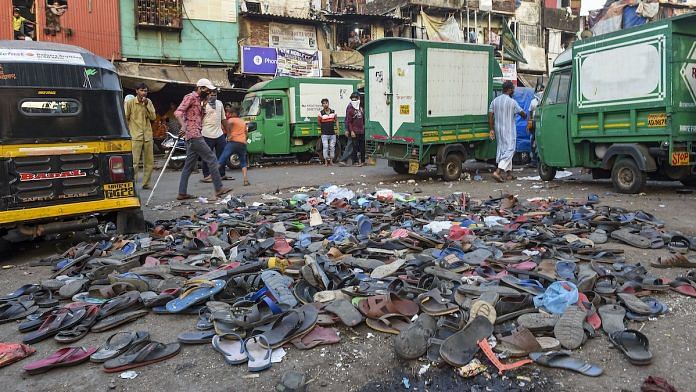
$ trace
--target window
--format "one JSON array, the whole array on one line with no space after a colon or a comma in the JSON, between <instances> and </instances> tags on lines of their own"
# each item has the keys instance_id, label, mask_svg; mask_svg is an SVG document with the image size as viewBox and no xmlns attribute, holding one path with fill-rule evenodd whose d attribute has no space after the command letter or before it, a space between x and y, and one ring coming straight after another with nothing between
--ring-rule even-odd
<instances>
[{"instance_id":1,"label":"window","mask_svg":"<svg viewBox=\"0 0 696 392\"><path fill-rule=\"evenodd\" d=\"M529 45L538 47L540 46L539 41L539 29L537 25L532 25L518 24L520 43L525 43Z\"/></svg>"},{"instance_id":2,"label":"window","mask_svg":"<svg viewBox=\"0 0 696 392\"><path fill-rule=\"evenodd\" d=\"M31 116L72 116L77 115L80 111L80 106L78 101L73 99L27 99L20 102L20 110L24 115Z\"/></svg>"},{"instance_id":3,"label":"window","mask_svg":"<svg viewBox=\"0 0 696 392\"><path fill-rule=\"evenodd\" d=\"M254 96L249 96L244 99L241 105L240 116L255 116L259 114L260 105L260 101L258 97Z\"/></svg>"},{"instance_id":4,"label":"window","mask_svg":"<svg viewBox=\"0 0 696 392\"><path fill-rule=\"evenodd\" d=\"M182 0L136 0L136 12L137 20L136 22L139 27L153 27L177 29L182 29Z\"/></svg>"},{"instance_id":5,"label":"window","mask_svg":"<svg viewBox=\"0 0 696 392\"><path fill-rule=\"evenodd\" d=\"M282 117L284 113L282 99L278 98L263 99L263 106L265 109L265 117L268 118L278 117Z\"/></svg>"},{"instance_id":6,"label":"window","mask_svg":"<svg viewBox=\"0 0 696 392\"><path fill-rule=\"evenodd\" d=\"M557 73L553 77L553 78L549 86L544 100L544 104L548 105L566 103L568 102L570 86L570 71Z\"/></svg>"}]
</instances>

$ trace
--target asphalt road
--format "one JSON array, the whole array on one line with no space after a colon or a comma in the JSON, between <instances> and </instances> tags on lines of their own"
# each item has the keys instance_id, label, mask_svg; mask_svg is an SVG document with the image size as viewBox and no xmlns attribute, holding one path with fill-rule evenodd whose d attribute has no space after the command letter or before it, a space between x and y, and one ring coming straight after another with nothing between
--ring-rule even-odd
<instances>
[{"instance_id":1,"label":"asphalt road","mask_svg":"<svg viewBox=\"0 0 696 392\"><path fill-rule=\"evenodd\" d=\"M98 366L87 364L35 376L27 376L21 371L22 362L0 369L0 383L5 391L215 391L248 390L271 391L286 370L302 371L311 382L307 388L312 391L404 390L404 378L414 391L487 390L583 391L592 390L615 391L639 391L642 380L649 375L664 377L680 391L694 390L696 351L691 346L696 339L696 300L669 293L655 295L670 306L670 313L645 323L628 323L629 328L640 329L649 336L654 359L652 365L644 367L631 366L602 336L588 341L575 355L605 367L604 376L590 378L567 372L527 366L499 377L493 367L489 368L489 378L461 379L448 367L440 369L431 368L419 375L425 362L399 360L395 357L389 336L372 331L364 325L354 330L341 328L342 343L306 351L290 349L283 361L257 378L249 378L245 368L226 365L220 356L207 346L185 347L181 354L171 360L135 370L139 376L131 381L103 373ZM262 200L264 193L289 198L295 189L331 183L369 192L383 187L403 193L421 189L417 196L436 195L445 196L458 191L468 192L475 200L498 196L502 193L518 193L520 200L535 197L585 198L589 193L601 195L601 204L648 211L664 220L668 229L696 235L695 195L677 193L683 188L677 183L650 183L642 195L622 195L613 193L609 181L590 181L585 175L548 183L518 180L503 184L492 182L486 169L480 171L485 181L464 180L448 183L421 175L413 177L397 175L381 161L377 166L359 168L327 167L316 165L276 165L252 168L249 173L252 186L242 187L239 172L230 173L239 180L227 182L234 188L234 194L250 202ZM64 249L70 240L18 244L15 254L0 263L16 267L0 270L0 286L9 291L24 283L40 281L51 273L47 267L28 267L29 262ZM183 203L175 202L180 172L166 172L149 207L144 207L146 218L153 220L191 214L199 209L219 207L195 201ZM155 339L163 342L174 341L178 333L192 329L195 316L148 316L122 328L126 330L149 330ZM666 250L646 250L625 247L628 262L647 265L657 257L666 254ZM189 193L206 197L212 194L212 185L199 183L200 174L191 177ZM0 342L20 341L21 337L14 323L0 325ZM51 340L34 345L38 350L32 359L39 359L59 347ZM112 332L90 334L79 343L85 345L100 345ZM659 276L674 277L685 270L649 270ZM536 175L531 169L516 175ZM141 194L143 201L150 193L144 190Z\"/></svg>"}]
</instances>

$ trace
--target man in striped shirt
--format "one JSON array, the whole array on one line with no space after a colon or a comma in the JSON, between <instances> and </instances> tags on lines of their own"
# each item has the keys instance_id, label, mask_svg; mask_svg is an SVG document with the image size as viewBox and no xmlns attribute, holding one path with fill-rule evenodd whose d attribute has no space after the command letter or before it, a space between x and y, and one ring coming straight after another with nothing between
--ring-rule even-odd
<instances>
[{"instance_id":1,"label":"man in striped shirt","mask_svg":"<svg viewBox=\"0 0 696 392\"><path fill-rule=\"evenodd\" d=\"M516 130L515 117L518 113L522 118L526 118L525 112L512 97L515 89L514 84L509 81L503 82L503 93L492 101L489 108L489 118L490 140L497 140L497 150L496 161L498 166L492 176L496 181L502 182L515 179L512 175L512 161L515 153L516 145Z\"/></svg>"},{"instance_id":2,"label":"man in striped shirt","mask_svg":"<svg viewBox=\"0 0 696 392\"><path fill-rule=\"evenodd\" d=\"M318 116L318 121L321 131L321 137L323 149L323 155L326 166L332 165L335 154L335 149L337 137L336 133L337 119L335 111L329 107L329 100L325 98L321 100L322 106L323 107Z\"/></svg>"}]
</instances>

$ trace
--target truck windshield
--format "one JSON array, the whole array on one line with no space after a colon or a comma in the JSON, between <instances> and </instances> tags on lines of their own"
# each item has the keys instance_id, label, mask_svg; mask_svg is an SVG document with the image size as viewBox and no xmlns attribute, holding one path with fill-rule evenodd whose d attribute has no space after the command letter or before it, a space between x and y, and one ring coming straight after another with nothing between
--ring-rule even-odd
<instances>
[{"instance_id":1,"label":"truck windshield","mask_svg":"<svg viewBox=\"0 0 696 392\"><path fill-rule=\"evenodd\" d=\"M242 103L241 111L240 116L254 116L258 115L260 107L260 101L259 97L255 96L245 97Z\"/></svg>"}]
</instances>

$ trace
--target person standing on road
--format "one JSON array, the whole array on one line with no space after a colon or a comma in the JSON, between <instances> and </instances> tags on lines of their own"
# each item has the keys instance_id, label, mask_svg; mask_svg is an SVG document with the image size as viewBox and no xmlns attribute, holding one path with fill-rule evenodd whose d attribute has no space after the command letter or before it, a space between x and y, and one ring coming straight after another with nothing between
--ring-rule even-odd
<instances>
[{"instance_id":1,"label":"person standing on road","mask_svg":"<svg viewBox=\"0 0 696 392\"><path fill-rule=\"evenodd\" d=\"M227 138L227 142L224 150L217 163L222 166L226 164L230 157L234 154L238 156L244 181L244 186L250 186L247 174L247 137L248 137L246 124L239 116L239 108L235 106L231 106L226 110L230 117L224 121Z\"/></svg>"},{"instance_id":2,"label":"person standing on road","mask_svg":"<svg viewBox=\"0 0 696 392\"><path fill-rule=\"evenodd\" d=\"M211 91L217 88L207 79L199 79L196 84L196 89L185 96L176 111L175 115L181 126L180 136L184 136L186 141L186 149L187 155L181 175L177 200L191 199L195 197L187 193L188 182L192 171L199 157L208 165L214 186L216 198L228 193L232 189L223 187L216 156L206 143L201 133L203 119L208 101L208 97Z\"/></svg>"},{"instance_id":3,"label":"person standing on road","mask_svg":"<svg viewBox=\"0 0 696 392\"><path fill-rule=\"evenodd\" d=\"M201 133L206 143L215 154L217 159L221 156L226 144L226 139L223 131L224 121L223 105L221 101L217 100L217 90L212 90L208 97L208 101L205 108L205 113ZM203 162L202 165L203 177L200 182L211 183L212 179L208 165ZM219 165L220 177L225 180L231 179L225 175L225 165Z\"/></svg>"},{"instance_id":4,"label":"person standing on road","mask_svg":"<svg viewBox=\"0 0 696 392\"><path fill-rule=\"evenodd\" d=\"M503 83L503 93L492 101L489 108L489 127L490 131L489 136L491 140L497 140L497 149L496 162L498 166L492 175L495 180L499 182L504 182L503 175L503 171L506 175L505 179L509 180L513 180L512 171L512 163L516 147L516 132L515 115L518 114L523 118L527 118L525 112L512 97L515 88L513 82L507 81Z\"/></svg>"},{"instance_id":5,"label":"person standing on road","mask_svg":"<svg viewBox=\"0 0 696 392\"><path fill-rule=\"evenodd\" d=\"M365 146L364 123L364 112L360 105L360 97L358 92L353 92L350 97L351 101L346 110L345 124L346 132L346 136L349 136L352 140L353 149L352 156L353 165L362 167L365 162Z\"/></svg>"},{"instance_id":6,"label":"person standing on road","mask_svg":"<svg viewBox=\"0 0 696 392\"><path fill-rule=\"evenodd\" d=\"M329 107L329 101L326 97L321 100L322 107L323 107L318 116L318 122L320 126L324 160L326 166L332 165L335 154L335 150L337 137L336 133L337 121L337 117L335 111Z\"/></svg>"},{"instance_id":7,"label":"person standing on road","mask_svg":"<svg viewBox=\"0 0 696 392\"><path fill-rule=\"evenodd\" d=\"M150 181L154 163L153 135L151 123L156 118L156 114L154 106L151 100L147 98L148 88L144 83L140 83L136 88L136 97L125 102L125 115L132 141L133 166L134 168L136 182L140 168L141 158L144 166L142 188L145 189L150 189Z\"/></svg>"},{"instance_id":8,"label":"person standing on road","mask_svg":"<svg viewBox=\"0 0 696 392\"><path fill-rule=\"evenodd\" d=\"M541 85L535 95L530 104L529 113L528 126L527 130L530 135L531 151L530 156L531 160L528 166L535 168L538 166L538 159L536 151L536 140L535 133L536 129L535 116L536 110L542 99L545 86Z\"/></svg>"}]
</instances>

